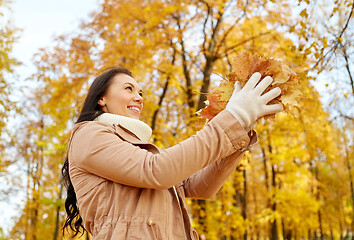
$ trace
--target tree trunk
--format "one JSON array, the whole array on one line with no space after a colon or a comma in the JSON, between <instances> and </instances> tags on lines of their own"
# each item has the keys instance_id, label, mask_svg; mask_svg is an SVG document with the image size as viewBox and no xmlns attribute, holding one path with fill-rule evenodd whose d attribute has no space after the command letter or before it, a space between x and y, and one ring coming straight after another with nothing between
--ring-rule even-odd
<instances>
[{"instance_id":1,"label":"tree trunk","mask_svg":"<svg viewBox=\"0 0 354 240\"><path fill-rule=\"evenodd\" d=\"M275 218L272 224L272 226L271 235L273 240L278 240L277 224L277 220ZM272 185L273 189L276 189L276 184L275 182L276 174L274 166L274 164L272 164ZM273 204L272 205L272 209L274 213L276 210L276 205L275 200ZM274 199L275 196L271 197ZM269 146L270 148L272 147L270 146Z\"/></svg>"},{"instance_id":2,"label":"tree trunk","mask_svg":"<svg viewBox=\"0 0 354 240\"><path fill-rule=\"evenodd\" d=\"M321 212L319 209L318 213L318 217L320 232L320 236L321 240L323 240L323 230L322 221Z\"/></svg>"},{"instance_id":3,"label":"tree trunk","mask_svg":"<svg viewBox=\"0 0 354 240\"><path fill-rule=\"evenodd\" d=\"M318 216L319 226L320 230L321 240L323 240L323 233L322 218L320 208L318 211ZM315 167L315 173L316 181L319 182L318 170L318 166L316 164ZM317 188L317 192L316 197L319 202L320 199L320 190L318 185Z\"/></svg>"},{"instance_id":4,"label":"tree trunk","mask_svg":"<svg viewBox=\"0 0 354 240\"><path fill-rule=\"evenodd\" d=\"M32 195L31 215L30 219L31 219L30 229L31 229L30 235L30 239L33 240L37 240L37 236L38 230L37 231L40 204L39 202L40 198L41 186L41 179L42 175L44 158L43 155L43 148L44 147L40 146L38 148L32 149L35 151L34 158L38 157L37 162L35 158L34 160L35 164L34 163L32 174L33 174L32 178L33 182ZM39 127L42 131L44 128L44 124L43 115L42 117L38 124L39 124ZM43 134L41 134L39 138L39 140L43 140Z\"/></svg>"},{"instance_id":5,"label":"tree trunk","mask_svg":"<svg viewBox=\"0 0 354 240\"><path fill-rule=\"evenodd\" d=\"M264 147L261 148L262 150L263 163L265 175L265 183L268 194L270 192L269 179L267 164L267 159ZM268 196L267 201L267 207L270 208L271 202L270 196ZM271 234L270 236L272 236Z\"/></svg>"},{"instance_id":6,"label":"tree trunk","mask_svg":"<svg viewBox=\"0 0 354 240\"><path fill-rule=\"evenodd\" d=\"M308 239L310 240L315 239L314 236L316 235L313 234L311 229L309 229L308 232Z\"/></svg>"},{"instance_id":7,"label":"tree trunk","mask_svg":"<svg viewBox=\"0 0 354 240\"><path fill-rule=\"evenodd\" d=\"M197 200L197 204L199 207L199 212L203 212L204 213L203 215L199 214L197 221L198 221L199 226L201 226L201 230L203 234L207 233L206 218L206 204L205 200L201 200L199 199Z\"/></svg>"},{"instance_id":8,"label":"tree trunk","mask_svg":"<svg viewBox=\"0 0 354 240\"><path fill-rule=\"evenodd\" d=\"M263 162L265 177L265 183L267 191L269 192L269 186L268 181L269 183L269 178L267 168L267 164L265 150L263 147L262 149Z\"/></svg>"},{"instance_id":9,"label":"tree trunk","mask_svg":"<svg viewBox=\"0 0 354 240\"><path fill-rule=\"evenodd\" d=\"M331 240L334 240L333 230L332 225L331 223L330 226L330 230Z\"/></svg>"},{"instance_id":10,"label":"tree trunk","mask_svg":"<svg viewBox=\"0 0 354 240\"><path fill-rule=\"evenodd\" d=\"M347 144L347 140L345 137L344 141L345 143L345 147L346 157L345 155L348 172L348 174L350 185L351 195L352 199L352 203L354 206L354 193L353 180L351 172L351 165L349 159L349 153ZM354 208L352 211L352 215L351 232L353 232L354 230ZM354 234L353 237L352 239L354 239Z\"/></svg>"},{"instance_id":11,"label":"tree trunk","mask_svg":"<svg viewBox=\"0 0 354 240\"><path fill-rule=\"evenodd\" d=\"M283 219L282 218L282 222L283 236L284 240L291 240L292 238L292 229L287 229L285 224L285 220Z\"/></svg>"},{"instance_id":12,"label":"tree trunk","mask_svg":"<svg viewBox=\"0 0 354 240\"><path fill-rule=\"evenodd\" d=\"M59 227L60 222L59 224L60 216L60 211L61 205L60 207L59 203L56 209L56 215L55 230L53 238L53 240L57 240L58 239L58 235L60 226ZM57 201L60 201L62 198L63 180L60 176L59 193Z\"/></svg>"},{"instance_id":13,"label":"tree trunk","mask_svg":"<svg viewBox=\"0 0 354 240\"><path fill-rule=\"evenodd\" d=\"M243 199L242 197L243 204L242 215L245 221L247 218L247 181L246 170L243 170L244 184L244 190ZM244 240L247 240L247 228L243 237Z\"/></svg>"},{"instance_id":14,"label":"tree trunk","mask_svg":"<svg viewBox=\"0 0 354 240\"><path fill-rule=\"evenodd\" d=\"M253 191L253 195L255 208L255 214L258 214L258 210L257 199L256 191ZM255 230L254 230L256 234L256 240L259 240L260 239L259 234L258 226L255 224L254 226Z\"/></svg>"},{"instance_id":15,"label":"tree trunk","mask_svg":"<svg viewBox=\"0 0 354 240\"><path fill-rule=\"evenodd\" d=\"M273 191L272 200L274 200L275 196L275 191L277 187L276 184L276 174L275 165L271 163L272 176L272 187ZM271 235L273 240L278 240L277 224L277 220L275 218L274 220L271 227ZM267 133L268 141L268 148L270 155L271 155L273 151L270 138L270 135L271 134ZM276 210L276 203L277 202L273 201L272 208L273 212L277 211ZM271 158L270 161L271 162Z\"/></svg>"},{"instance_id":16,"label":"tree trunk","mask_svg":"<svg viewBox=\"0 0 354 240\"><path fill-rule=\"evenodd\" d=\"M30 231L30 214L31 208L29 203L31 202L30 196L30 192L31 186L30 187L31 181L31 158L29 158L27 164L27 181L26 192L26 196L25 215L25 220L26 218L25 225L25 231L24 233L25 239L29 239L28 238Z\"/></svg>"},{"instance_id":17,"label":"tree trunk","mask_svg":"<svg viewBox=\"0 0 354 240\"><path fill-rule=\"evenodd\" d=\"M178 37L179 43L181 46L181 52L182 62L183 72L186 82L186 86L187 102L190 110L193 110L194 106L193 96L192 89L192 83L190 74L187 64L188 64L186 55L187 53L187 51L185 49L185 45L183 37L183 31L180 24L180 16L176 16L175 20L176 19L179 32L179 36ZM189 112L192 113L193 111Z\"/></svg>"},{"instance_id":18,"label":"tree trunk","mask_svg":"<svg viewBox=\"0 0 354 240\"><path fill-rule=\"evenodd\" d=\"M208 93L208 91L210 83L210 78L212 73L212 69L214 64L215 59L212 58L214 57L208 57L207 60L203 73L204 77L203 79L203 83L200 91L201 93L198 104L197 109L198 110L199 110L205 107L205 101L207 100L206 93Z\"/></svg>"},{"instance_id":19,"label":"tree trunk","mask_svg":"<svg viewBox=\"0 0 354 240\"><path fill-rule=\"evenodd\" d=\"M223 11L219 11L218 14L219 14L219 18L218 18L214 28L212 30L211 36L208 49L204 54L206 61L206 63L203 72L203 82L200 91L200 96L199 101L197 106L197 110L199 110L205 107L205 101L207 100L206 93L208 93L208 91L210 83L210 79L212 72L213 67L215 62L217 58L216 55L217 55L216 50L216 44L218 37L217 37L223 21Z\"/></svg>"},{"instance_id":20,"label":"tree trunk","mask_svg":"<svg viewBox=\"0 0 354 240\"><path fill-rule=\"evenodd\" d=\"M340 218L339 223L340 235L340 239L342 240L343 238L343 234L342 236L343 232L343 228L341 219Z\"/></svg>"}]
</instances>

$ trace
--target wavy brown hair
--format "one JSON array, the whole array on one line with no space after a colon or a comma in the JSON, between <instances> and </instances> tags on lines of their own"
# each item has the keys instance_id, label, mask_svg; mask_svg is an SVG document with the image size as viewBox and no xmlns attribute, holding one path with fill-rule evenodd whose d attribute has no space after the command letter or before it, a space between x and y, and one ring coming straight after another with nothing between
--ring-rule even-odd
<instances>
[{"instance_id":1,"label":"wavy brown hair","mask_svg":"<svg viewBox=\"0 0 354 240\"><path fill-rule=\"evenodd\" d=\"M82 108L76 124L85 121L93 121L97 117L103 113L104 113L101 109L101 107L98 103L99 99L104 96L112 81L115 76L119 74L125 74L132 77L132 75L130 71L122 67L117 66L105 70L103 73L96 77L90 87ZM62 229L65 235L65 229L70 228L74 232L72 238L78 235L82 230L82 235L87 231L83 225L83 221L80 215L75 191L70 178L69 171L69 164L68 155L67 153L62 169L62 175L64 180L64 184L67 189L67 196L65 202L65 208L67 215L65 223Z\"/></svg>"}]
</instances>

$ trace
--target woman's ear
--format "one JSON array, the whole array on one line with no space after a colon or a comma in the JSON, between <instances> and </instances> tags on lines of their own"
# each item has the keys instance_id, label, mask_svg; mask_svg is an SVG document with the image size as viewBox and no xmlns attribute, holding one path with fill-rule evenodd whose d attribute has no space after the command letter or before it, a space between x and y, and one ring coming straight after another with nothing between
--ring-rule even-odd
<instances>
[{"instance_id":1,"label":"woman's ear","mask_svg":"<svg viewBox=\"0 0 354 240\"><path fill-rule=\"evenodd\" d=\"M106 105L102 97L100 100L99 98L98 104L102 107L104 107Z\"/></svg>"}]
</instances>

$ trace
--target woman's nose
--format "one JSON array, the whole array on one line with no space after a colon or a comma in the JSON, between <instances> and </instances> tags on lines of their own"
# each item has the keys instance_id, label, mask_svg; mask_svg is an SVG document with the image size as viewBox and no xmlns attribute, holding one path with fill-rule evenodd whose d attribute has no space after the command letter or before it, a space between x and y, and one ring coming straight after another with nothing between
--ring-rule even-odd
<instances>
[{"instance_id":1,"label":"woman's nose","mask_svg":"<svg viewBox=\"0 0 354 240\"><path fill-rule=\"evenodd\" d=\"M137 94L134 100L141 103L143 102L143 97L139 94Z\"/></svg>"}]
</instances>

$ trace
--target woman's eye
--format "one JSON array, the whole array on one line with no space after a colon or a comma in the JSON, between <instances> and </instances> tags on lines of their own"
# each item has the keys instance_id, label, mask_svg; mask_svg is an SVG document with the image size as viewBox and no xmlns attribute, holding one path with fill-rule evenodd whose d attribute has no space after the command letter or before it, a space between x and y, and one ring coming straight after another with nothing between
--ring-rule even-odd
<instances>
[{"instance_id":1,"label":"woman's eye","mask_svg":"<svg viewBox=\"0 0 354 240\"><path fill-rule=\"evenodd\" d=\"M142 91L141 93L140 91L139 94L142 98L143 94Z\"/></svg>"},{"instance_id":2,"label":"woman's eye","mask_svg":"<svg viewBox=\"0 0 354 240\"><path fill-rule=\"evenodd\" d=\"M127 86L126 89L132 90L132 87L131 86Z\"/></svg>"}]
</instances>

